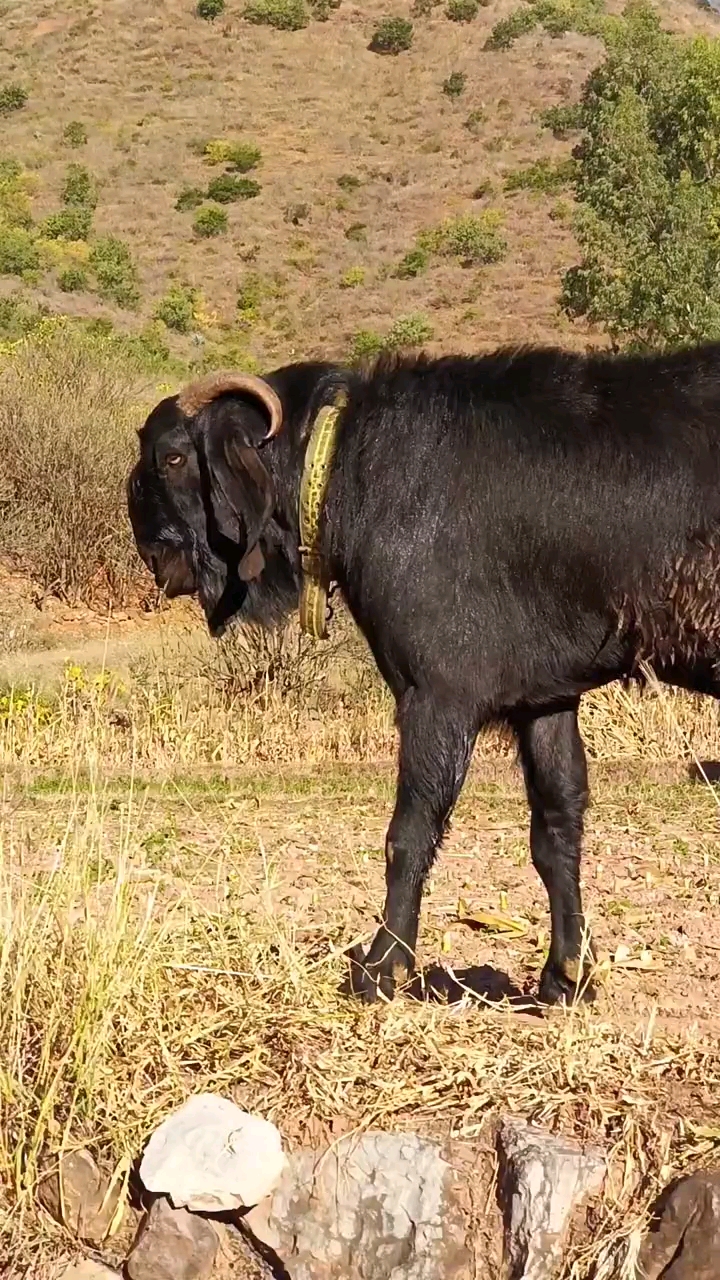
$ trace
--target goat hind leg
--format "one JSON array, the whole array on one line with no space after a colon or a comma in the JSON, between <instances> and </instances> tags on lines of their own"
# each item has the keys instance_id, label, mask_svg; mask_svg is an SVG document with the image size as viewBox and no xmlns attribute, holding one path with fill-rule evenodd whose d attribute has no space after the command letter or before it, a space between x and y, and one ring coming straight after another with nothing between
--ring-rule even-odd
<instances>
[{"instance_id":1,"label":"goat hind leg","mask_svg":"<svg viewBox=\"0 0 720 1280\"><path fill-rule=\"evenodd\" d=\"M414 688L401 698L397 712L400 734L400 758L395 810L386 836L386 898L382 924L366 956L356 951L351 956L351 986L353 993L366 1002L393 997L396 987L406 983L414 971L415 952L423 887L466 775L478 729L465 706L440 701Z\"/></svg>"}]
</instances>

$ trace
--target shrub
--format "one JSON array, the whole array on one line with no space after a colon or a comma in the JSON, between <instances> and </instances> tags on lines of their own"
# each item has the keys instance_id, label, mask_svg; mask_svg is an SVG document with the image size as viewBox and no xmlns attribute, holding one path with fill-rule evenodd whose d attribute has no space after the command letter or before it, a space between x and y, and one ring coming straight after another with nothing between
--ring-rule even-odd
<instances>
[{"instance_id":1,"label":"shrub","mask_svg":"<svg viewBox=\"0 0 720 1280\"><path fill-rule=\"evenodd\" d=\"M393 274L398 278L403 279L415 278L424 272L428 267L430 255L427 247L417 246L406 254L397 266Z\"/></svg>"},{"instance_id":2,"label":"shrub","mask_svg":"<svg viewBox=\"0 0 720 1280\"><path fill-rule=\"evenodd\" d=\"M257 196L261 190L260 184L254 180L228 173L212 179L208 185L207 194L208 198L222 204L253 198Z\"/></svg>"},{"instance_id":3,"label":"shrub","mask_svg":"<svg viewBox=\"0 0 720 1280\"><path fill-rule=\"evenodd\" d=\"M376 358L385 348L385 339L375 331L363 329L357 332L352 339L350 354L351 363L358 363Z\"/></svg>"},{"instance_id":4,"label":"shrub","mask_svg":"<svg viewBox=\"0 0 720 1280\"><path fill-rule=\"evenodd\" d=\"M225 6L225 0L197 0L196 9L197 16L208 21L212 21L223 13Z\"/></svg>"},{"instance_id":5,"label":"shrub","mask_svg":"<svg viewBox=\"0 0 720 1280\"><path fill-rule=\"evenodd\" d=\"M578 208L575 228L582 260L564 276L561 302L567 312L601 325L615 343L660 348L720 337L720 240L717 233L720 186L720 42L703 38L681 38L662 31L657 13L642 2L628 7L623 20L605 29L606 58L587 80L582 99L583 139L577 151L578 168L575 186Z\"/></svg>"},{"instance_id":6,"label":"shrub","mask_svg":"<svg viewBox=\"0 0 720 1280\"><path fill-rule=\"evenodd\" d=\"M342 276L340 280L340 287L345 290L356 288L362 286L365 281L365 272L364 268L357 266L347 270Z\"/></svg>"},{"instance_id":7,"label":"shrub","mask_svg":"<svg viewBox=\"0 0 720 1280\"><path fill-rule=\"evenodd\" d=\"M265 293L263 283L259 275L251 274L243 281L238 291L236 306L239 319L243 325L248 326L255 322L259 316L260 306Z\"/></svg>"},{"instance_id":8,"label":"shrub","mask_svg":"<svg viewBox=\"0 0 720 1280\"><path fill-rule=\"evenodd\" d=\"M365 242L367 239L366 229L366 224L357 222L350 225L345 231L344 235L347 240L358 242Z\"/></svg>"},{"instance_id":9,"label":"shrub","mask_svg":"<svg viewBox=\"0 0 720 1280\"><path fill-rule=\"evenodd\" d=\"M46 313L45 310L27 302L21 298L16 296L0 298L0 338L10 342L15 342L26 336L38 326Z\"/></svg>"},{"instance_id":10,"label":"shrub","mask_svg":"<svg viewBox=\"0 0 720 1280\"><path fill-rule=\"evenodd\" d=\"M98 291L104 299L115 302L118 306L128 309L133 309L138 305L140 296L136 269L128 246L121 240L111 235L97 240L90 250L89 265L96 276Z\"/></svg>"},{"instance_id":11,"label":"shrub","mask_svg":"<svg viewBox=\"0 0 720 1280\"><path fill-rule=\"evenodd\" d=\"M211 238L227 232L228 222L228 216L226 211L215 206L206 206L198 210L193 221L193 228L196 235L202 238Z\"/></svg>"},{"instance_id":12,"label":"shrub","mask_svg":"<svg viewBox=\"0 0 720 1280\"><path fill-rule=\"evenodd\" d=\"M24 87L16 83L10 83L5 85L0 85L0 115L5 115L24 107L28 99L28 92Z\"/></svg>"},{"instance_id":13,"label":"shrub","mask_svg":"<svg viewBox=\"0 0 720 1280\"><path fill-rule=\"evenodd\" d=\"M58 277L58 286L64 292L81 292L86 290L88 286L88 280L86 272L82 269L78 267L69 267L62 272Z\"/></svg>"},{"instance_id":14,"label":"shrub","mask_svg":"<svg viewBox=\"0 0 720 1280\"><path fill-rule=\"evenodd\" d=\"M486 122L487 116L484 108L475 108L468 116L464 122L464 126L472 135L477 136L481 130L482 125Z\"/></svg>"},{"instance_id":15,"label":"shrub","mask_svg":"<svg viewBox=\"0 0 720 1280\"><path fill-rule=\"evenodd\" d=\"M555 137L559 139L564 139L572 132L579 130L582 126L582 113L581 104L558 105L547 108L538 113L538 120L543 127L550 129Z\"/></svg>"},{"instance_id":16,"label":"shrub","mask_svg":"<svg viewBox=\"0 0 720 1280\"><path fill-rule=\"evenodd\" d=\"M41 586L66 598L92 600L104 593L119 602L127 598L140 567L127 529L124 484L133 453L139 406L148 394L145 379L140 380L131 363L117 355L112 337L92 337L69 321L46 320L18 347L3 357L0 367L0 449L4 455L0 547L2 553L23 566Z\"/></svg>"},{"instance_id":17,"label":"shrub","mask_svg":"<svg viewBox=\"0 0 720 1280\"><path fill-rule=\"evenodd\" d=\"M536 11L529 6L515 10L505 18L496 23L486 41L484 46L486 50L507 50L523 35L535 29L539 20Z\"/></svg>"},{"instance_id":18,"label":"shrub","mask_svg":"<svg viewBox=\"0 0 720 1280\"><path fill-rule=\"evenodd\" d=\"M177 198L174 206L176 211L181 212L189 211L198 208L203 202L205 198L205 194L204 190L197 187L185 187L180 192Z\"/></svg>"},{"instance_id":19,"label":"shrub","mask_svg":"<svg viewBox=\"0 0 720 1280\"><path fill-rule=\"evenodd\" d=\"M71 163L67 168L61 195L64 204L88 209L95 209L97 202L97 194L95 182L85 166Z\"/></svg>"},{"instance_id":20,"label":"shrub","mask_svg":"<svg viewBox=\"0 0 720 1280\"><path fill-rule=\"evenodd\" d=\"M239 173L247 173L258 165L262 158L260 149L255 144L221 139L214 139L204 143L202 147L202 154L206 163L210 165L225 165L233 171Z\"/></svg>"},{"instance_id":21,"label":"shrub","mask_svg":"<svg viewBox=\"0 0 720 1280\"><path fill-rule=\"evenodd\" d=\"M40 253L34 237L30 231L20 226L7 225L0 225L0 274L21 276L38 270L40 266Z\"/></svg>"},{"instance_id":22,"label":"shrub","mask_svg":"<svg viewBox=\"0 0 720 1280\"><path fill-rule=\"evenodd\" d=\"M556 194L572 182L575 172L575 161L571 158L555 161L543 158L525 167L514 171L507 175L504 184L505 191L510 193L525 189L548 195Z\"/></svg>"},{"instance_id":23,"label":"shrub","mask_svg":"<svg viewBox=\"0 0 720 1280\"><path fill-rule=\"evenodd\" d=\"M72 241L88 240L92 225L92 211L88 209L72 208L60 211L47 217L40 227L41 235L47 239L53 240L62 239Z\"/></svg>"},{"instance_id":24,"label":"shrub","mask_svg":"<svg viewBox=\"0 0 720 1280\"><path fill-rule=\"evenodd\" d=\"M279 30L286 30L293 31L302 29L308 25L309 17L305 0L251 0L250 4L245 8L244 16L247 21L256 25L267 25Z\"/></svg>"},{"instance_id":25,"label":"shrub","mask_svg":"<svg viewBox=\"0 0 720 1280\"><path fill-rule=\"evenodd\" d=\"M442 88L445 95L453 99L461 96L466 87L467 77L465 73L458 71L454 71L443 82Z\"/></svg>"},{"instance_id":26,"label":"shrub","mask_svg":"<svg viewBox=\"0 0 720 1280\"><path fill-rule=\"evenodd\" d=\"M423 234L418 243L428 251L459 258L465 265L486 265L501 261L507 250L507 243L500 230L504 218L498 210L487 210L478 215L472 214L461 215L448 220L437 229Z\"/></svg>"},{"instance_id":27,"label":"shrub","mask_svg":"<svg viewBox=\"0 0 720 1280\"><path fill-rule=\"evenodd\" d=\"M385 344L388 349L403 349L416 347L422 345L433 337L433 329L426 317L418 313L398 318L392 326L387 336Z\"/></svg>"},{"instance_id":28,"label":"shrub","mask_svg":"<svg viewBox=\"0 0 720 1280\"><path fill-rule=\"evenodd\" d=\"M361 186L361 180L356 176L352 174L341 174L336 180L338 186L347 193L355 190Z\"/></svg>"},{"instance_id":29,"label":"shrub","mask_svg":"<svg viewBox=\"0 0 720 1280\"><path fill-rule=\"evenodd\" d=\"M421 17L430 16L434 8L438 7L442 0L414 0L413 4L411 8L411 12L414 17Z\"/></svg>"},{"instance_id":30,"label":"shrub","mask_svg":"<svg viewBox=\"0 0 720 1280\"><path fill-rule=\"evenodd\" d=\"M71 121L65 126L62 136L64 142L68 145L74 148L78 148L87 144L88 140L88 133L85 125L80 121Z\"/></svg>"},{"instance_id":31,"label":"shrub","mask_svg":"<svg viewBox=\"0 0 720 1280\"><path fill-rule=\"evenodd\" d=\"M309 0L309 2L313 17L320 22L328 21L331 12L339 8L342 0Z\"/></svg>"},{"instance_id":32,"label":"shrub","mask_svg":"<svg viewBox=\"0 0 720 1280\"><path fill-rule=\"evenodd\" d=\"M189 286L180 283L171 285L157 306L155 312L155 318L161 321L168 328L178 333L185 334L189 333L193 327L198 299L197 291Z\"/></svg>"},{"instance_id":33,"label":"shrub","mask_svg":"<svg viewBox=\"0 0 720 1280\"><path fill-rule=\"evenodd\" d=\"M411 21L402 17L385 17L375 27L369 47L371 51L379 54L395 56L411 48L413 37L413 25Z\"/></svg>"},{"instance_id":34,"label":"shrub","mask_svg":"<svg viewBox=\"0 0 720 1280\"><path fill-rule=\"evenodd\" d=\"M470 22L476 18L480 7L480 0L449 0L446 9L446 16L451 20L457 22Z\"/></svg>"},{"instance_id":35,"label":"shrub","mask_svg":"<svg viewBox=\"0 0 720 1280\"><path fill-rule=\"evenodd\" d=\"M29 230L32 224L27 184L21 165L16 160L6 159L0 162L0 223L6 226L19 227Z\"/></svg>"}]
</instances>

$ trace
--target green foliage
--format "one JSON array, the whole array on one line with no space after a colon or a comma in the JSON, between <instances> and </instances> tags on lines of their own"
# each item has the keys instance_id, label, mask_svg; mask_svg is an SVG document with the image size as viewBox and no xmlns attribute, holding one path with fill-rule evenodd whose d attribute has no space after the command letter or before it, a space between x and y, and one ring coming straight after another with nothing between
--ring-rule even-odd
<instances>
[{"instance_id":1,"label":"green foliage","mask_svg":"<svg viewBox=\"0 0 720 1280\"><path fill-rule=\"evenodd\" d=\"M137 273L129 248L123 241L113 236L99 238L92 246L89 257L89 265L96 277L98 291L101 297L126 309L133 309L137 307L140 298Z\"/></svg>"},{"instance_id":2,"label":"green foliage","mask_svg":"<svg viewBox=\"0 0 720 1280\"><path fill-rule=\"evenodd\" d=\"M604 30L607 56L587 81L582 100L583 141L577 150L578 170L574 189L579 205L575 228L582 260L564 276L561 302L568 313L602 325L614 342L663 348L720 336L720 42L703 37L681 38L662 31L657 13L646 3L636 2Z\"/></svg>"},{"instance_id":3,"label":"green foliage","mask_svg":"<svg viewBox=\"0 0 720 1280\"><path fill-rule=\"evenodd\" d=\"M68 145L74 148L79 148L87 144L88 140L88 134L87 129L83 122L75 120L70 122L65 126L62 136L64 142Z\"/></svg>"},{"instance_id":4,"label":"green foliage","mask_svg":"<svg viewBox=\"0 0 720 1280\"><path fill-rule=\"evenodd\" d=\"M365 269L359 266L348 269L343 275L340 280L340 287L345 290L352 289L362 286L365 281Z\"/></svg>"},{"instance_id":5,"label":"green foliage","mask_svg":"<svg viewBox=\"0 0 720 1280\"><path fill-rule=\"evenodd\" d=\"M442 0L414 0L411 10L413 17L423 17L431 15L434 8L438 7Z\"/></svg>"},{"instance_id":6,"label":"green foliage","mask_svg":"<svg viewBox=\"0 0 720 1280\"><path fill-rule=\"evenodd\" d=\"M197 187L184 187L180 192L175 203L175 210L179 212L186 212L198 208L203 202L205 198L205 191Z\"/></svg>"},{"instance_id":7,"label":"green foliage","mask_svg":"<svg viewBox=\"0 0 720 1280\"><path fill-rule=\"evenodd\" d=\"M92 210L83 208L68 208L48 216L40 226L40 233L44 238L52 240L84 241L88 239L92 226Z\"/></svg>"},{"instance_id":8,"label":"green foliage","mask_svg":"<svg viewBox=\"0 0 720 1280\"><path fill-rule=\"evenodd\" d=\"M527 166L516 170L508 174L504 183L504 190L509 193L527 190L549 195L556 194L571 183L575 175L576 167L574 160L570 157L559 161L543 158Z\"/></svg>"},{"instance_id":9,"label":"green foliage","mask_svg":"<svg viewBox=\"0 0 720 1280\"><path fill-rule=\"evenodd\" d=\"M208 21L212 21L223 13L225 6L225 0L197 0L196 9L197 16Z\"/></svg>"},{"instance_id":10,"label":"green foliage","mask_svg":"<svg viewBox=\"0 0 720 1280\"><path fill-rule=\"evenodd\" d=\"M345 238L352 241L363 243L367 241L366 224L357 222L350 225L345 231Z\"/></svg>"},{"instance_id":11,"label":"green foliage","mask_svg":"<svg viewBox=\"0 0 720 1280\"><path fill-rule=\"evenodd\" d=\"M338 186L347 193L355 190L361 186L361 181L356 175L350 174L341 174L336 181Z\"/></svg>"},{"instance_id":12,"label":"green foliage","mask_svg":"<svg viewBox=\"0 0 720 1280\"><path fill-rule=\"evenodd\" d=\"M313 17L318 21L323 22L328 21L330 14L340 7L341 0L309 0L309 2Z\"/></svg>"},{"instance_id":13,"label":"green foliage","mask_svg":"<svg viewBox=\"0 0 720 1280\"><path fill-rule=\"evenodd\" d=\"M419 313L397 318L388 334L385 344L388 349L399 350L421 346L433 338L433 329L426 317Z\"/></svg>"},{"instance_id":14,"label":"green foliage","mask_svg":"<svg viewBox=\"0 0 720 1280\"><path fill-rule=\"evenodd\" d=\"M16 275L20 276L37 271L40 266L40 253L33 234L24 227L5 224L0 224L0 275Z\"/></svg>"},{"instance_id":15,"label":"green foliage","mask_svg":"<svg viewBox=\"0 0 720 1280\"><path fill-rule=\"evenodd\" d=\"M177 283L171 285L157 306L155 312L155 318L161 321L167 328L182 334L188 334L192 329L195 322L195 314L198 303L198 296L197 291L188 285Z\"/></svg>"},{"instance_id":16,"label":"green foliage","mask_svg":"<svg viewBox=\"0 0 720 1280\"><path fill-rule=\"evenodd\" d=\"M385 348L385 339L373 330L362 329L353 336L350 352L350 361L355 364L376 358Z\"/></svg>"},{"instance_id":17,"label":"green foliage","mask_svg":"<svg viewBox=\"0 0 720 1280\"><path fill-rule=\"evenodd\" d=\"M430 255L428 248L418 245L407 253L399 263L393 273L396 278L405 279L415 278L423 273L429 265Z\"/></svg>"},{"instance_id":18,"label":"green foliage","mask_svg":"<svg viewBox=\"0 0 720 1280\"><path fill-rule=\"evenodd\" d=\"M198 210L193 221L193 228L197 236L204 238L211 238L227 232L228 222L228 216L225 210L209 204Z\"/></svg>"},{"instance_id":19,"label":"green foliage","mask_svg":"<svg viewBox=\"0 0 720 1280\"><path fill-rule=\"evenodd\" d=\"M28 99L28 93L26 89L18 83L13 82L4 85L0 85L0 115L6 115L11 113L24 107Z\"/></svg>"},{"instance_id":20,"label":"green foliage","mask_svg":"<svg viewBox=\"0 0 720 1280\"><path fill-rule=\"evenodd\" d=\"M247 173L260 163L262 156L260 148L254 144L250 143L223 139L206 140L202 145L202 154L206 163L210 165L226 165L231 171L239 173Z\"/></svg>"},{"instance_id":21,"label":"green foliage","mask_svg":"<svg viewBox=\"0 0 720 1280\"><path fill-rule=\"evenodd\" d=\"M496 23L486 41L484 46L485 50L507 50L523 35L535 29L538 24L538 16L534 9L528 6L514 10L505 18Z\"/></svg>"},{"instance_id":22,"label":"green foliage","mask_svg":"<svg viewBox=\"0 0 720 1280\"><path fill-rule=\"evenodd\" d=\"M267 25L276 29L294 31L299 30L307 26L309 21L309 14L304 0L251 0L244 11L244 16L247 21L256 25Z\"/></svg>"},{"instance_id":23,"label":"green foliage","mask_svg":"<svg viewBox=\"0 0 720 1280\"><path fill-rule=\"evenodd\" d=\"M16 296L0 297L0 339L10 342L18 341L33 331L46 313L45 309L41 309Z\"/></svg>"},{"instance_id":24,"label":"green foliage","mask_svg":"<svg viewBox=\"0 0 720 1280\"><path fill-rule=\"evenodd\" d=\"M413 37L413 25L410 20L402 17L388 17L382 19L375 27L369 47L371 51L379 54L395 56L411 48Z\"/></svg>"},{"instance_id":25,"label":"green foliage","mask_svg":"<svg viewBox=\"0 0 720 1280\"><path fill-rule=\"evenodd\" d=\"M226 173L212 179L208 185L207 194L208 198L218 203L225 204L256 197L262 191L259 183L253 180L230 173Z\"/></svg>"},{"instance_id":26,"label":"green foliage","mask_svg":"<svg viewBox=\"0 0 720 1280\"><path fill-rule=\"evenodd\" d=\"M470 22L476 18L480 7L480 0L449 0L445 11L447 17L452 21L465 23Z\"/></svg>"},{"instance_id":27,"label":"green foliage","mask_svg":"<svg viewBox=\"0 0 720 1280\"><path fill-rule=\"evenodd\" d=\"M578 130L582 127L582 113L581 104L556 105L542 110L538 113L538 120L542 126L551 130L554 136L559 139L566 139L569 134Z\"/></svg>"},{"instance_id":28,"label":"green foliage","mask_svg":"<svg viewBox=\"0 0 720 1280\"><path fill-rule=\"evenodd\" d=\"M76 164L70 164L67 168L61 194L64 205L93 210L97 203L97 193L95 181L84 166Z\"/></svg>"},{"instance_id":29,"label":"green foliage","mask_svg":"<svg viewBox=\"0 0 720 1280\"><path fill-rule=\"evenodd\" d=\"M236 306L239 319L243 326L248 327L255 323L259 317L261 304L266 292L263 282L260 276L256 274L250 274L243 281L238 291Z\"/></svg>"},{"instance_id":30,"label":"green foliage","mask_svg":"<svg viewBox=\"0 0 720 1280\"><path fill-rule=\"evenodd\" d=\"M464 265L486 265L501 261L507 250L507 243L500 229L503 221L503 215L498 210L487 210L478 215L472 214L460 215L448 220L439 227L424 233L419 238L419 246L428 252L459 258Z\"/></svg>"},{"instance_id":31,"label":"green foliage","mask_svg":"<svg viewBox=\"0 0 720 1280\"><path fill-rule=\"evenodd\" d=\"M481 108L477 108L470 113L464 122L464 126L473 136L477 136L481 130L482 125L485 123L487 118L485 110Z\"/></svg>"},{"instance_id":32,"label":"green foliage","mask_svg":"<svg viewBox=\"0 0 720 1280\"><path fill-rule=\"evenodd\" d=\"M88 287L88 279L87 274L82 268L76 267L69 267L59 274L58 279L58 286L64 292L80 292L85 291Z\"/></svg>"},{"instance_id":33,"label":"green foliage","mask_svg":"<svg viewBox=\"0 0 720 1280\"><path fill-rule=\"evenodd\" d=\"M462 95L466 87L467 77L464 72L454 71L444 80L442 85L443 93L452 99L455 99Z\"/></svg>"},{"instance_id":34,"label":"green foliage","mask_svg":"<svg viewBox=\"0 0 720 1280\"><path fill-rule=\"evenodd\" d=\"M433 337L433 327L422 313L414 313L407 316L399 317L394 323L387 334L383 336L372 330L364 329L357 332L352 339L350 354L350 362L355 364L376 359L383 352L403 350L421 346Z\"/></svg>"},{"instance_id":35,"label":"green foliage","mask_svg":"<svg viewBox=\"0 0 720 1280\"><path fill-rule=\"evenodd\" d=\"M13 159L0 160L0 226L22 227L27 230L32 226L32 220L26 179L21 165Z\"/></svg>"}]
</instances>

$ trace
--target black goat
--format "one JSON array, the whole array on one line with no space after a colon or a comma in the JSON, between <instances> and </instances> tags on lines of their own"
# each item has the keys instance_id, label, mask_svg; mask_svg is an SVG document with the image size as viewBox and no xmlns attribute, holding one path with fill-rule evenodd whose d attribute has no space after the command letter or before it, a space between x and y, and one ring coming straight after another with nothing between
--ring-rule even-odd
<instances>
[{"instance_id":1,"label":"black goat","mask_svg":"<svg viewBox=\"0 0 720 1280\"><path fill-rule=\"evenodd\" d=\"M502 351L486 357L388 360L361 374L322 364L297 364L258 379L217 375L159 403L140 432L141 456L129 480L129 509L139 551L169 596L197 591L214 635L234 617L270 624L297 606L302 573L298 549L298 495L307 439L320 407L346 391L323 522L323 549L327 563L397 702L400 748L397 799L386 842L387 895L383 923L368 952L352 964L354 989L367 1000L392 993L413 967L423 885L466 774L478 729L492 720L506 722L517 736L531 811L531 855L549 895L553 934L539 994L546 1003L587 993L579 869L588 773L577 718L581 694L615 679L632 677L645 659L662 681L718 696L720 686L720 344L660 357L581 356L554 350Z\"/></svg>"}]
</instances>

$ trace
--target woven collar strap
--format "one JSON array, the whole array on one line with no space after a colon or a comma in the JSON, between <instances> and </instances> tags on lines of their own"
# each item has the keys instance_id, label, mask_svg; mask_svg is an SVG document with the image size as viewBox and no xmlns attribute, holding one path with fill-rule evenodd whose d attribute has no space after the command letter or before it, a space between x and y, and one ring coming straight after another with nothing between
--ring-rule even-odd
<instances>
[{"instance_id":1,"label":"woven collar strap","mask_svg":"<svg viewBox=\"0 0 720 1280\"><path fill-rule=\"evenodd\" d=\"M324 639L327 635L327 599L330 583L328 567L321 554L321 521L334 458L340 414L347 403L347 393L340 391L332 404L322 406L313 424L305 457L300 489L299 512L300 549L302 573L302 583L300 599L300 623L302 630L317 639Z\"/></svg>"}]
</instances>

